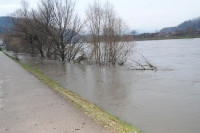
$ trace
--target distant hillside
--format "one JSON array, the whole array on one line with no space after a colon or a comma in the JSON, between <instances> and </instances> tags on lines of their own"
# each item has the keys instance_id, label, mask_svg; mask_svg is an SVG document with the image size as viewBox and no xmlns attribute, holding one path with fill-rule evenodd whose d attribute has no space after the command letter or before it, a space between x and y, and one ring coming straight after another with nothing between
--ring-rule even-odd
<instances>
[{"instance_id":1,"label":"distant hillside","mask_svg":"<svg viewBox=\"0 0 200 133\"><path fill-rule=\"evenodd\" d=\"M190 38L200 38L200 17L194 19L186 21L182 23L177 26L173 27L169 27L161 29L159 32L153 33L146 33L138 34L134 35L134 39L137 40L152 40L169 39L173 39Z\"/></svg>"},{"instance_id":2,"label":"distant hillside","mask_svg":"<svg viewBox=\"0 0 200 133\"><path fill-rule=\"evenodd\" d=\"M0 17L0 33L4 33L5 32L7 28L11 27L13 25L10 19L10 17L6 16L2 17Z\"/></svg>"},{"instance_id":3,"label":"distant hillside","mask_svg":"<svg viewBox=\"0 0 200 133\"><path fill-rule=\"evenodd\" d=\"M195 32L199 32L200 30L200 17L198 17L198 18L186 21L182 23L177 26L173 27L169 27L161 29L160 32L163 33L170 34L168 33L175 32L179 32L177 31L181 32L179 31L193 30Z\"/></svg>"}]
</instances>

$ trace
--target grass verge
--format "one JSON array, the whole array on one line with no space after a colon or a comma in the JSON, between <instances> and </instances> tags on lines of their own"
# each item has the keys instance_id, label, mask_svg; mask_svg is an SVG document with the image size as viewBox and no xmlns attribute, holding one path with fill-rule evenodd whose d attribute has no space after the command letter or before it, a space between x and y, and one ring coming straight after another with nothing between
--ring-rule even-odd
<instances>
[{"instance_id":1,"label":"grass verge","mask_svg":"<svg viewBox=\"0 0 200 133\"><path fill-rule=\"evenodd\" d=\"M77 94L68 90L65 88L64 88L56 82L52 80L40 72L37 68L35 69L26 64L23 63L13 57L9 55L3 51L3 53L12 59L19 64L24 68L33 74L41 81L46 85L48 86L54 90L66 99L70 101L74 106L84 113L90 118L100 125L104 127L110 131L114 133L142 133L142 132L129 124L125 123L126 122L121 121L116 117L101 109L92 103L83 98Z\"/></svg>"}]
</instances>

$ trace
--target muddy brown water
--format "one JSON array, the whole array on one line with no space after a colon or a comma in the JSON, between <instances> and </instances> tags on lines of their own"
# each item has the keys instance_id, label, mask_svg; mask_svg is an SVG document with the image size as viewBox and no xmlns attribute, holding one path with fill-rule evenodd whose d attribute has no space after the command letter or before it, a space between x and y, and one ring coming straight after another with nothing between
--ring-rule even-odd
<instances>
[{"instance_id":1,"label":"muddy brown water","mask_svg":"<svg viewBox=\"0 0 200 133\"><path fill-rule=\"evenodd\" d=\"M131 124L143 131L145 133L190 133L188 132L196 133L200 132L200 39L182 39L178 40L143 41L136 42L135 49L147 57L151 63L158 67L159 71L135 71L131 70L126 67L111 67L81 64L68 63L64 64L58 61L48 60L43 60L36 58L25 57L20 56L22 61L34 67L38 67L40 71L70 90L77 93L105 110L118 117L122 120ZM134 52L129 58L135 58Z\"/></svg>"}]
</instances>

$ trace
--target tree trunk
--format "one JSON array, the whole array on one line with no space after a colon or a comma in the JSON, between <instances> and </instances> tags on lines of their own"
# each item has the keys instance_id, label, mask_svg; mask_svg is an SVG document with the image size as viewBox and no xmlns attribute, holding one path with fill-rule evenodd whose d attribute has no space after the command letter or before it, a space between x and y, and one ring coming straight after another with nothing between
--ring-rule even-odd
<instances>
[{"instance_id":1,"label":"tree trunk","mask_svg":"<svg viewBox=\"0 0 200 133\"><path fill-rule=\"evenodd\" d=\"M63 63L65 61L65 57L64 54L61 54L61 59Z\"/></svg>"},{"instance_id":2,"label":"tree trunk","mask_svg":"<svg viewBox=\"0 0 200 133\"><path fill-rule=\"evenodd\" d=\"M41 57L44 58L45 58L44 53L42 50L39 50L40 54Z\"/></svg>"}]
</instances>

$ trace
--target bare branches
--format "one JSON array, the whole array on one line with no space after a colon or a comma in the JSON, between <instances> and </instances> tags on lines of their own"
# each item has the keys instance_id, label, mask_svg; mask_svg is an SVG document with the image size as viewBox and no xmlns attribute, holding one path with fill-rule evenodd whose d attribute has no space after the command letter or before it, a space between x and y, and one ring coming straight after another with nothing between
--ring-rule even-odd
<instances>
[{"instance_id":1,"label":"bare branches","mask_svg":"<svg viewBox=\"0 0 200 133\"><path fill-rule=\"evenodd\" d=\"M67 61L72 61L75 57L82 44L80 41L80 33L83 27L83 24L81 23L79 18L75 12L74 7L75 7L75 3L74 3L70 0L64 0L66 1L59 0L61 1L55 0L52 2L53 8L52 14L53 20L51 25L52 29L49 33L54 42L55 48L57 51L62 61L64 61L67 57Z\"/></svg>"},{"instance_id":2,"label":"bare branches","mask_svg":"<svg viewBox=\"0 0 200 133\"><path fill-rule=\"evenodd\" d=\"M156 67L150 63L150 61L146 59L144 55L139 52L134 52L137 53L142 59L143 60L145 61L137 61L133 59L132 60L133 63L134 61L135 65L132 64L130 68L130 69L135 70L157 70L157 67Z\"/></svg>"},{"instance_id":3,"label":"bare branches","mask_svg":"<svg viewBox=\"0 0 200 133\"><path fill-rule=\"evenodd\" d=\"M146 62L149 66L151 69L156 70L157 68L148 61L144 56L144 55L138 52L137 53L139 54L144 58Z\"/></svg>"},{"instance_id":4,"label":"bare branches","mask_svg":"<svg viewBox=\"0 0 200 133\"><path fill-rule=\"evenodd\" d=\"M25 1L22 2L22 8L18 10L13 14L12 21L14 26L9 36L17 38L24 42L25 42L27 51L33 55L38 52L42 58L47 57L51 59L52 56L59 59L63 61L72 62L70 61L79 62L85 60L93 62L100 65L113 64L113 65L117 64L122 65L126 62L129 54L134 46L129 40L126 35L128 27L122 19L116 13L112 5L107 2L104 6L100 3L96 2L88 7L86 14L86 22L82 23L80 19L75 10L75 4L73 0L41 0L38 5L38 9L34 10L30 10L27 2ZM86 39L91 40L86 44L83 43L84 40L83 29L86 23L88 32L89 30L89 34ZM146 62L151 69L156 69L147 59L143 57ZM144 70L146 69L143 65L134 60L133 60L136 64L140 66Z\"/></svg>"},{"instance_id":5,"label":"bare branches","mask_svg":"<svg viewBox=\"0 0 200 133\"><path fill-rule=\"evenodd\" d=\"M14 27L12 30L11 36L19 38L26 41L29 46L34 48L40 53L41 57L45 57L45 52L49 58L54 53L60 57L63 62L67 57L67 61L71 61L75 59L76 54L78 53L82 46L80 33L81 33L83 26L78 16L75 12L75 3L70 0L41 0L38 6L38 10L32 10L30 11L28 7L28 3L25 1L22 2L22 8L14 13L13 17L13 21Z\"/></svg>"},{"instance_id":6,"label":"bare branches","mask_svg":"<svg viewBox=\"0 0 200 133\"><path fill-rule=\"evenodd\" d=\"M90 58L94 59L97 64L115 64L117 63L122 65L126 61L126 57L130 50L133 45L129 45L128 43L124 41L122 43L122 40L126 27L124 23L121 18L117 17L113 7L110 3L106 3L103 9L103 6L99 3L96 2L92 5L90 5L86 13L87 14L88 26L89 31L90 30L92 47L92 51L90 57Z\"/></svg>"}]
</instances>

